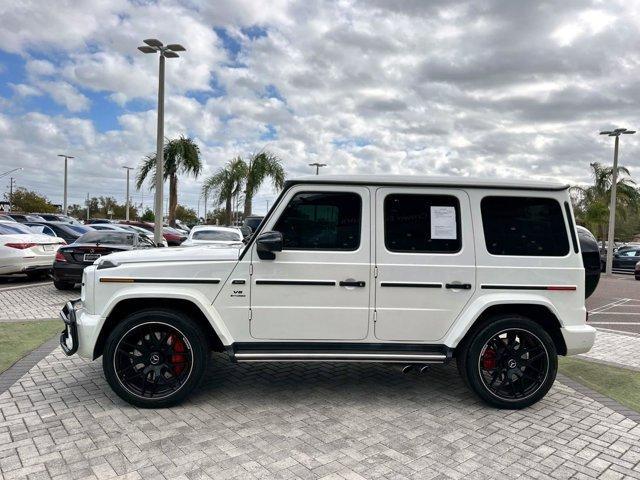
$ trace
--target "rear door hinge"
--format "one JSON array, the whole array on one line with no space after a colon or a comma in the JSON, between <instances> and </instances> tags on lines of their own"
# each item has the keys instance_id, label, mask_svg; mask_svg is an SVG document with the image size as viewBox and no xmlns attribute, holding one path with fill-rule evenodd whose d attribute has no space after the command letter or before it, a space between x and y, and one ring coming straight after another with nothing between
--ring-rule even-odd
<instances>
[{"instance_id":1,"label":"rear door hinge","mask_svg":"<svg viewBox=\"0 0 640 480\"><path fill-rule=\"evenodd\" d=\"M377 321L377 310L374 310L373 315L373 322L376 323Z\"/></svg>"},{"instance_id":2,"label":"rear door hinge","mask_svg":"<svg viewBox=\"0 0 640 480\"><path fill-rule=\"evenodd\" d=\"M253 274L253 266L252 262L249 266L249 275L252 276Z\"/></svg>"},{"instance_id":3,"label":"rear door hinge","mask_svg":"<svg viewBox=\"0 0 640 480\"><path fill-rule=\"evenodd\" d=\"M374 278L377 278L378 276L378 267L376 266L374 266Z\"/></svg>"},{"instance_id":4,"label":"rear door hinge","mask_svg":"<svg viewBox=\"0 0 640 480\"><path fill-rule=\"evenodd\" d=\"M248 320L251 321L252 319L252 310L253 309L249 308L248 315Z\"/></svg>"}]
</instances>

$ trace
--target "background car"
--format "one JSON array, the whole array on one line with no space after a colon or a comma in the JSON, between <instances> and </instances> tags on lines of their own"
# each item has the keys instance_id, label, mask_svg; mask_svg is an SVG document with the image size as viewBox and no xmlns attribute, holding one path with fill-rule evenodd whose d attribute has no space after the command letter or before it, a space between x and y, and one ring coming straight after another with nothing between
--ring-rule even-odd
<instances>
[{"instance_id":1,"label":"background car","mask_svg":"<svg viewBox=\"0 0 640 480\"><path fill-rule=\"evenodd\" d=\"M68 223L75 225L82 225L82 223L76 219L67 215L62 214L48 213L37 213L33 214L36 215L47 221L58 221Z\"/></svg>"},{"instance_id":2,"label":"background car","mask_svg":"<svg viewBox=\"0 0 640 480\"><path fill-rule=\"evenodd\" d=\"M68 243L72 243L83 234L93 230L90 226L78 225L74 225L64 222L42 221L37 222L26 222L25 224L31 227L38 226L47 226L54 232L56 236L64 239Z\"/></svg>"},{"instance_id":3,"label":"background car","mask_svg":"<svg viewBox=\"0 0 640 480\"><path fill-rule=\"evenodd\" d=\"M208 245L231 246L243 247L243 238L242 234L238 228L203 225L199 226L194 226L189 234L188 238L182 243L182 246Z\"/></svg>"},{"instance_id":4,"label":"background car","mask_svg":"<svg viewBox=\"0 0 640 480\"><path fill-rule=\"evenodd\" d=\"M100 257L115 252L146 248L154 248L154 244L146 237L133 232L121 231L99 231L95 230L84 234L73 243L58 250L53 263L53 270L54 286L61 291L73 288L75 284L80 283L82 278L82 273L85 267L92 264Z\"/></svg>"},{"instance_id":5,"label":"background car","mask_svg":"<svg viewBox=\"0 0 640 480\"><path fill-rule=\"evenodd\" d=\"M7 216L21 223L31 222L38 221L44 221L44 219L38 215L33 214L15 213L4 213L3 215Z\"/></svg>"},{"instance_id":6,"label":"background car","mask_svg":"<svg viewBox=\"0 0 640 480\"><path fill-rule=\"evenodd\" d=\"M628 246L620 247L613 255L613 270L631 272L635 272L636 265L640 259L640 246Z\"/></svg>"},{"instance_id":7,"label":"background car","mask_svg":"<svg viewBox=\"0 0 640 480\"><path fill-rule=\"evenodd\" d=\"M174 230L169 227L163 227L162 233L164 238L169 246L177 246L181 244L185 239L186 241L187 236L178 232ZM154 224L152 223L137 221L130 221L122 220L117 223L119 224L130 225L139 227L145 229L153 235L154 229Z\"/></svg>"},{"instance_id":8,"label":"background car","mask_svg":"<svg viewBox=\"0 0 640 480\"><path fill-rule=\"evenodd\" d=\"M65 244L64 240L56 237L33 233L29 228L19 223L0 221L0 274L24 273L31 279L41 278L49 273L52 267L56 252L60 246Z\"/></svg>"},{"instance_id":9,"label":"background car","mask_svg":"<svg viewBox=\"0 0 640 480\"><path fill-rule=\"evenodd\" d=\"M85 225L102 224L109 224L114 223L113 221L109 219L99 218L93 218L95 219L90 219L85 221L84 223Z\"/></svg>"}]
</instances>

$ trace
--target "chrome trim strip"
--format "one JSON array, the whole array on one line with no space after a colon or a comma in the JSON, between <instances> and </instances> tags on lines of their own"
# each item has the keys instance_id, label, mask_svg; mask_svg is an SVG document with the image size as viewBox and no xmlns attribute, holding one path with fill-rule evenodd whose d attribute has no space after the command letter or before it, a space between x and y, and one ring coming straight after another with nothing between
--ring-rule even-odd
<instances>
[{"instance_id":1,"label":"chrome trim strip","mask_svg":"<svg viewBox=\"0 0 640 480\"><path fill-rule=\"evenodd\" d=\"M237 361L258 362L297 361L318 361L373 362L410 363L444 363L447 359L446 354L414 354L392 353L357 353L337 352L333 353L325 352L279 352L275 353L265 352L254 352L248 353L238 352L234 354Z\"/></svg>"}]
</instances>

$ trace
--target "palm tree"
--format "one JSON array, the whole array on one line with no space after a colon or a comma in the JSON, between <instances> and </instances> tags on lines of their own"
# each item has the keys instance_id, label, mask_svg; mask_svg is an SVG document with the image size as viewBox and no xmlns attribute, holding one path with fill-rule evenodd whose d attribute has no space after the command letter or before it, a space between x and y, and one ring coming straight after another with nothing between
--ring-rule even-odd
<instances>
[{"instance_id":1,"label":"palm tree","mask_svg":"<svg viewBox=\"0 0 640 480\"><path fill-rule=\"evenodd\" d=\"M244 206L244 214L245 218L252 214L252 201L254 196L267 178L271 179L274 186L278 189L282 189L284 186L285 174L279 158L275 155L267 151L263 151L251 156L246 167L246 175Z\"/></svg>"},{"instance_id":2,"label":"palm tree","mask_svg":"<svg viewBox=\"0 0 640 480\"><path fill-rule=\"evenodd\" d=\"M169 224L175 227L175 218L178 201L178 174L184 174L191 175L196 178L200 173L202 169L202 164L199 147L191 138L180 136L181 137L168 141L164 146L164 169L163 174L164 180L169 179ZM151 189L155 184L155 176L156 154L145 157L137 176L137 187L139 190L151 172Z\"/></svg>"},{"instance_id":3,"label":"palm tree","mask_svg":"<svg viewBox=\"0 0 640 480\"><path fill-rule=\"evenodd\" d=\"M204 181L202 192L203 196L207 197L212 194L215 196L215 200L217 205L225 204L225 223L231 225L232 207L232 202L234 198L238 196L241 191L247 170L245 162L239 157L228 162L226 166Z\"/></svg>"},{"instance_id":4,"label":"palm tree","mask_svg":"<svg viewBox=\"0 0 640 480\"><path fill-rule=\"evenodd\" d=\"M598 233L599 238L604 239L606 227L608 223L609 209L613 179L613 167L606 167L597 162L590 164L594 181L593 185L586 187L573 186L571 190L576 200L576 215L581 222ZM626 167L618 166L617 178L616 215L622 219L626 219L628 212L636 210L640 196L635 186L635 182L631 180L629 171Z\"/></svg>"}]
</instances>

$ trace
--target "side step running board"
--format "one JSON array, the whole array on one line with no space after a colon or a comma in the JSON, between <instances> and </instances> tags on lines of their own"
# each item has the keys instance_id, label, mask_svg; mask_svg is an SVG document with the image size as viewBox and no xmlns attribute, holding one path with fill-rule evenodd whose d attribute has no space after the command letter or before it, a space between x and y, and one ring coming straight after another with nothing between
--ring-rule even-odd
<instances>
[{"instance_id":1,"label":"side step running board","mask_svg":"<svg viewBox=\"0 0 640 480\"><path fill-rule=\"evenodd\" d=\"M378 352L350 352L346 351L334 352L304 351L306 352L275 352L263 351L243 352L239 351L234 353L235 361L240 362L373 362L396 363L446 363L450 357L443 353Z\"/></svg>"}]
</instances>

